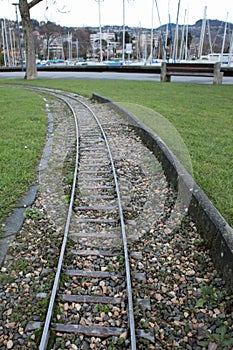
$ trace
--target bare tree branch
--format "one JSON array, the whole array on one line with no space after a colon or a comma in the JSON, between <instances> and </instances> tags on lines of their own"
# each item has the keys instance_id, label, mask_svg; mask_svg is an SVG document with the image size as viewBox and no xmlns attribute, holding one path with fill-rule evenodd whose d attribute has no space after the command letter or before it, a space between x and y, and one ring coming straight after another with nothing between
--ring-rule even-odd
<instances>
[{"instance_id":1,"label":"bare tree branch","mask_svg":"<svg viewBox=\"0 0 233 350\"><path fill-rule=\"evenodd\" d=\"M36 5L40 2L44 0L33 0L29 2L28 5L29 9L30 9Z\"/></svg>"}]
</instances>

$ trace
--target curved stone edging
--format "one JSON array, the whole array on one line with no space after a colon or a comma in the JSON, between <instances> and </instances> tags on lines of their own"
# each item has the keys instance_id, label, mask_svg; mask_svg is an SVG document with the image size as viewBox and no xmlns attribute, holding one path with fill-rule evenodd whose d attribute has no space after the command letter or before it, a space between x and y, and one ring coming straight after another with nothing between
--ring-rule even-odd
<instances>
[{"instance_id":1,"label":"curved stone edging","mask_svg":"<svg viewBox=\"0 0 233 350\"><path fill-rule=\"evenodd\" d=\"M130 112L111 100L97 94L93 93L93 99L101 103L109 103L113 109L133 125L137 133L146 145L155 155L161 163L165 174L169 182L176 188L181 185L182 187L182 193L184 197L190 197L190 202L188 210L190 215L195 223L198 231L209 247L211 256L216 268L222 275L228 287L233 291L233 230L214 206L204 192L195 182L191 176L166 145L154 132L138 119ZM189 187L191 182L192 188Z\"/></svg>"}]
</instances>

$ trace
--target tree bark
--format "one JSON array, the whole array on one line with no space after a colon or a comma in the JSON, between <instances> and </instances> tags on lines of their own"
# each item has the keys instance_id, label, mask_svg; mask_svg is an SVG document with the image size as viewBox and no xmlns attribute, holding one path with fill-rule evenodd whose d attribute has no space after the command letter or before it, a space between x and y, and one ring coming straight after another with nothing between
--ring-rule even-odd
<instances>
[{"instance_id":1,"label":"tree bark","mask_svg":"<svg viewBox=\"0 0 233 350\"><path fill-rule=\"evenodd\" d=\"M24 78L28 80L36 79L38 75L37 73L36 62L35 48L34 41L32 26L30 16L30 9L37 4L44 0L33 0L29 2L26 0L19 0L19 9L22 21L22 23L24 34L26 49L26 73Z\"/></svg>"}]
</instances>

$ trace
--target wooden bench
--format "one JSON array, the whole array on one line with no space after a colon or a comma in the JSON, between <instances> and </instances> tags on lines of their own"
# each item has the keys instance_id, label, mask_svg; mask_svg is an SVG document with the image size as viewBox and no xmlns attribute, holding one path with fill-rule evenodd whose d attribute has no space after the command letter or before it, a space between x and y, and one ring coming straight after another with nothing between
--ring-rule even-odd
<instances>
[{"instance_id":1,"label":"wooden bench","mask_svg":"<svg viewBox=\"0 0 233 350\"><path fill-rule=\"evenodd\" d=\"M220 62L214 63L170 63L162 62L161 68L160 81L163 82L170 82L171 80L171 76L184 76L207 77L213 77L213 84L222 84L223 74L221 71L221 64Z\"/></svg>"}]
</instances>

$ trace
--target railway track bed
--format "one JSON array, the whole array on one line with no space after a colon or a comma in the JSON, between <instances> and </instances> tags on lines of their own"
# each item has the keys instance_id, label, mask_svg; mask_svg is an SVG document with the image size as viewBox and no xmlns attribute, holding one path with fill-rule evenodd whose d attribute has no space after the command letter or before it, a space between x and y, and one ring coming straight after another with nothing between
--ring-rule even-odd
<instances>
[{"instance_id":1,"label":"railway track bed","mask_svg":"<svg viewBox=\"0 0 233 350\"><path fill-rule=\"evenodd\" d=\"M48 105L53 106L54 127L51 153L45 157L50 166L44 167L43 161L39 168L39 190L34 205L26 211L25 223L12 244L2 267L0 343L3 349L41 349L42 332L45 327L48 307L55 274L59 268L59 258L67 225L68 200L72 193L71 173L75 162L75 127L73 118L62 98L67 99L80 117L78 172L78 180L73 189L75 193L71 213L64 256L53 311L48 322L49 331L48 349L59 349L203 349L216 346L225 341L225 349L232 349L232 297L224 287L224 283L215 270L191 219L186 215L178 225L174 213L176 195L167 183L160 165L151 152L145 147L129 125L106 106L101 106L79 97L83 103L93 107L107 136L113 159L121 199L120 210L123 215L123 227L127 237L127 256L124 255L124 238L120 233L121 219L118 215L118 206L114 173L109 167L111 162L103 144L103 137L94 130L88 109L73 99L74 95L60 96L52 91L52 96L48 97ZM128 282L124 262L129 261L130 273ZM128 297L132 298L132 309Z\"/></svg>"}]
</instances>

